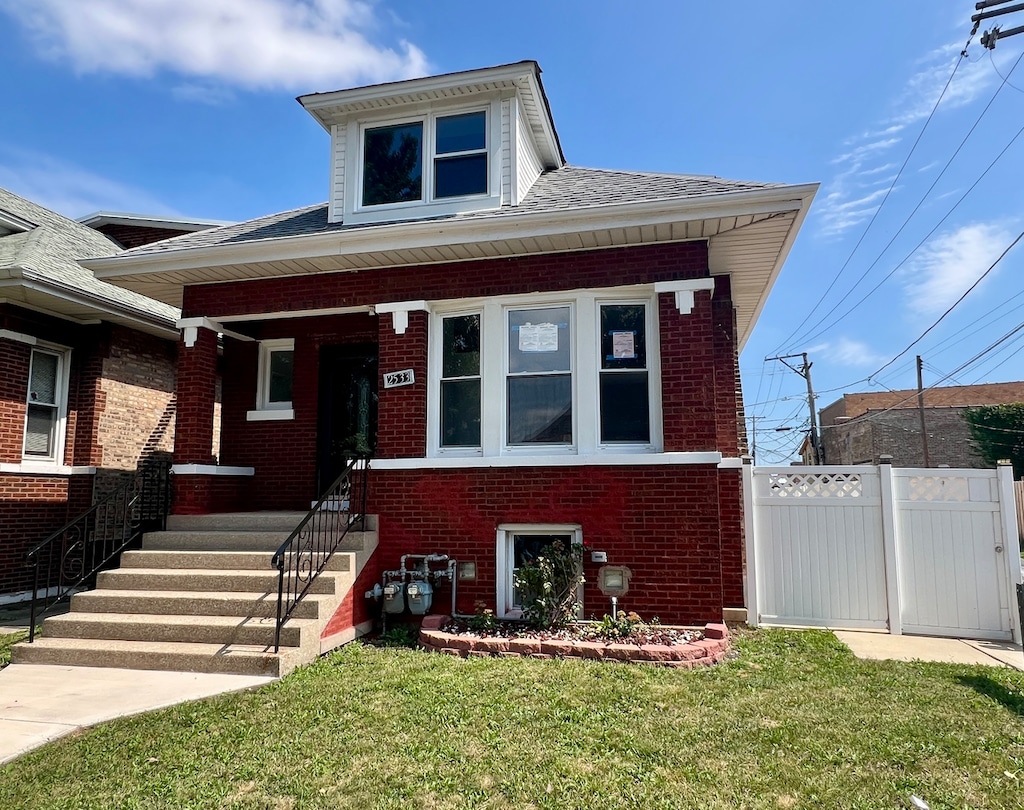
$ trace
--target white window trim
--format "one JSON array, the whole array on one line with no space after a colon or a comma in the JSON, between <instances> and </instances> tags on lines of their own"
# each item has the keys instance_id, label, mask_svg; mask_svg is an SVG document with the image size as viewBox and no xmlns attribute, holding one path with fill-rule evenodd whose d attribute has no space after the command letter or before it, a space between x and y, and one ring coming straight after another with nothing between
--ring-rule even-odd
<instances>
[{"instance_id":1,"label":"white window trim","mask_svg":"<svg viewBox=\"0 0 1024 810\"><path fill-rule=\"evenodd\" d=\"M66 443L68 396L70 381L71 349L62 345L38 342L31 350L29 372L25 385L25 417L23 425L22 460L22 467L37 472L45 472L67 469L63 463ZM32 360L37 352L56 355L58 359L56 405L57 403L57 416L54 434L53 455L44 457L25 453L25 443L27 439L28 421L29 390L31 386L31 368Z\"/></svg>"},{"instance_id":2,"label":"white window trim","mask_svg":"<svg viewBox=\"0 0 1024 810\"><path fill-rule=\"evenodd\" d=\"M294 338L265 340L259 342L259 352L256 397L256 409L247 412L247 421L287 420L294 419L294 413L291 401L269 402L270 372L270 365L271 355L275 352L290 351L294 353ZM294 379L293 381L293 397L294 395Z\"/></svg>"},{"instance_id":3,"label":"white window trim","mask_svg":"<svg viewBox=\"0 0 1024 810\"><path fill-rule=\"evenodd\" d=\"M427 458L494 458L614 455L632 456L661 453L663 449L662 394L657 296L649 286L616 290L592 290L511 296L478 300L432 303L428 347ZM506 441L507 427L507 312L512 309L560 306L571 306L572 338L573 443L569 445L508 445ZM647 363L649 399L650 441L646 443L601 443L600 438L600 330L599 305L620 304L646 304ZM442 318L476 313L481 314L481 446L477 448L443 448L440 444L440 385L442 366Z\"/></svg>"},{"instance_id":4,"label":"white window trim","mask_svg":"<svg viewBox=\"0 0 1024 810\"><path fill-rule=\"evenodd\" d=\"M501 201L501 153L502 141L500 100L495 97L489 101L457 106L426 105L415 112L396 117L365 118L349 122L346 137L351 160L345 173L345 222L354 224L387 221L399 218L437 216L473 211L499 208ZM423 195L421 200L363 206L362 199L364 166L363 153L365 132L369 129L415 123L423 123L422 160ZM474 112L486 112L487 193L434 199L434 160L438 157L435 153L436 119Z\"/></svg>"},{"instance_id":5,"label":"white window trim","mask_svg":"<svg viewBox=\"0 0 1024 810\"><path fill-rule=\"evenodd\" d=\"M570 535L572 544L582 546L583 542L582 526L578 524L503 524L498 526L496 542L496 611L499 618L508 619L522 619L522 611L512 605L513 590L512 579L514 567L514 536L523 534ZM582 584L578 591L578 599L582 605L583 589Z\"/></svg>"}]
</instances>

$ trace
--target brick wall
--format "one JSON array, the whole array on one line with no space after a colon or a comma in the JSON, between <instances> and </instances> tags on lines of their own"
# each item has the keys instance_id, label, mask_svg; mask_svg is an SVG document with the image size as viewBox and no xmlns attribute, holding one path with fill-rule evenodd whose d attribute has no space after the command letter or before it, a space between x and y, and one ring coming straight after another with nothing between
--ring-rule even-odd
<instances>
[{"instance_id":1,"label":"brick wall","mask_svg":"<svg viewBox=\"0 0 1024 810\"><path fill-rule=\"evenodd\" d=\"M1024 382L1007 382L960 386L948 386L926 390L923 395L925 407L990 405L1024 401ZM906 390L845 394L842 398L820 410L821 425L833 424L837 417L857 417L871 410L880 410L897 407L917 408L917 390Z\"/></svg>"},{"instance_id":2,"label":"brick wall","mask_svg":"<svg viewBox=\"0 0 1024 810\"><path fill-rule=\"evenodd\" d=\"M378 570L397 569L401 554L442 553L477 565L477 580L458 584L460 610L471 612L477 599L495 608L496 532L499 525L509 523L581 524L586 545L608 554L609 564L626 565L633 571L629 594L620 601L621 608L675 623L720 622L726 594L736 600L741 581L736 573L730 573L726 590L722 566L735 564L735 541L732 537L724 554L719 509L720 471L710 466L628 467L515 468L397 471L377 471L372 474L369 510L380 515L380 543L374 562ZM584 614L601 616L611 608L596 586L598 564L591 563L585 558ZM435 594L435 604L446 607L451 595L444 586ZM739 471L726 471L725 479L738 479Z\"/></svg>"}]
</instances>

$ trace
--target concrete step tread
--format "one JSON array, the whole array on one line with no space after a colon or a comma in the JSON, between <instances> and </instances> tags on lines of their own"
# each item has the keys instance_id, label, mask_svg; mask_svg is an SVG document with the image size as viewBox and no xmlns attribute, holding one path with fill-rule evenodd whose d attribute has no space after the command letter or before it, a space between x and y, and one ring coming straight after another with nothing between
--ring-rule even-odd
<instances>
[{"instance_id":1,"label":"concrete step tread","mask_svg":"<svg viewBox=\"0 0 1024 810\"><path fill-rule=\"evenodd\" d=\"M235 656L275 656L272 645L212 644L189 642L132 641L107 639L51 638L41 637L30 645L24 642L27 649L51 650L59 649L72 650L103 650L112 653L120 652L133 653L142 652L187 655L203 655L212 657Z\"/></svg>"},{"instance_id":2,"label":"concrete step tread","mask_svg":"<svg viewBox=\"0 0 1024 810\"><path fill-rule=\"evenodd\" d=\"M194 626L192 625L213 625L231 628L247 626L253 626L275 628L276 617L247 617L212 615L128 613L75 611L46 619L45 627L49 627L55 624L99 623L125 623ZM313 619L289 619L287 624L294 626L315 626L318 622Z\"/></svg>"},{"instance_id":3,"label":"concrete step tread","mask_svg":"<svg viewBox=\"0 0 1024 810\"><path fill-rule=\"evenodd\" d=\"M176 571L207 571L247 573L269 571L276 574L277 568L271 565L272 553L260 551L184 550L132 550L122 554L120 570L145 571L171 570ZM338 550L330 559L325 570L333 572L346 571L351 568L350 550Z\"/></svg>"}]
</instances>

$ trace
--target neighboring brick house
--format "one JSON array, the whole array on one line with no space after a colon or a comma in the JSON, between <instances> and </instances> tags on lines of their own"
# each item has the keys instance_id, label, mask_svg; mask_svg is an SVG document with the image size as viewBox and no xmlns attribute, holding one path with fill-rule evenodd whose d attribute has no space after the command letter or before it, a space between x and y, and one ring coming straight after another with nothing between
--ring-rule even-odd
<instances>
[{"instance_id":1,"label":"neighboring brick house","mask_svg":"<svg viewBox=\"0 0 1024 810\"><path fill-rule=\"evenodd\" d=\"M307 509L338 469L339 455L373 451L369 512L379 515L379 545L356 590L370 586L404 554L440 553L472 565L476 575L459 582L458 609L468 612L479 599L504 616L517 615L512 577L525 549L555 537L578 538L633 574L625 607L670 622L718 621L726 609L743 607L740 397L736 361L807 212L818 185L789 186L696 176L588 169L566 165L535 62L300 97L300 103L330 135L330 201L85 262L99 277L182 309L175 467L175 513ZM225 347L221 457L211 458L218 332ZM594 585L599 564L587 555L584 615L601 615L610 607Z\"/></svg>"},{"instance_id":2,"label":"neighboring brick house","mask_svg":"<svg viewBox=\"0 0 1024 810\"><path fill-rule=\"evenodd\" d=\"M924 467L924 451L916 390L891 391L848 394L819 411L825 464L877 464L881 455L892 455L894 465L905 467ZM1024 381L926 389L923 396L930 465L966 468L979 468L987 466L976 451L968 426L962 416L964 409L971 406L1024 402Z\"/></svg>"},{"instance_id":3,"label":"neighboring brick house","mask_svg":"<svg viewBox=\"0 0 1024 810\"><path fill-rule=\"evenodd\" d=\"M10 601L31 585L25 562L25 551L90 506L95 493L102 492L127 470L134 470L142 457L173 450L177 308L98 280L76 262L80 258L108 256L119 248L101 233L0 188L0 601Z\"/></svg>"}]
</instances>

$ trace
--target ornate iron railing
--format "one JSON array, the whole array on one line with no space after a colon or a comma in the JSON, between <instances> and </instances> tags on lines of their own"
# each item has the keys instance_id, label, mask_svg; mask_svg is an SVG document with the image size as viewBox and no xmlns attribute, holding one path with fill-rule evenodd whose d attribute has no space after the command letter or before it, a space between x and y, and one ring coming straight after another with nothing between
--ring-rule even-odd
<instances>
[{"instance_id":1,"label":"ornate iron railing","mask_svg":"<svg viewBox=\"0 0 1024 810\"><path fill-rule=\"evenodd\" d=\"M34 641L37 618L76 591L94 587L97 573L118 564L121 553L140 537L144 531L163 530L170 505L170 465L161 460L145 464L87 510L31 549L26 556L27 565L33 569L33 589L30 613L29 642Z\"/></svg>"},{"instance_id":2,"label":"ornate iron railing","mask_svg":"<svg viewBox=\"0 0 1024 810\"><path fill-rule=\"evenodd\" d=\"M370 458L358 458L349 462L344 471L310 510L272 557L271 565L279 571L277 614L274 645L275 653L279 651L281 630L299 602L305 597L315 579L323 570L349 531L364 529L370 465Z\"/></svg>"}]
</instances>

